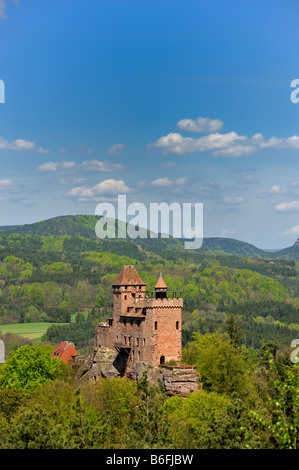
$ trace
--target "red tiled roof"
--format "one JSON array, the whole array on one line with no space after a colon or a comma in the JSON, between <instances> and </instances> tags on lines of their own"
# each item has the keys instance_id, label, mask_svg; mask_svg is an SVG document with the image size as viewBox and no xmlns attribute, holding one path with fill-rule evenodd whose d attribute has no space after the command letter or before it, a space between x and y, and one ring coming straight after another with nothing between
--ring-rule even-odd
<instances>
[{"instance_id":1,"label":"red tiled roof","mask_svg":"<svg viewBox=\"0 0 299 470\"><path fill-rule=\"evenodd\" d=\"M111 285L141 285L145 286L146 285L141 279L139 275L134 266L129 265L125 265L121 270L117 278L113 284Z\"/></svg>"},{"instance_id":2,"label":"red tiled roof","mask_svg":"<svg viewBox=\"0 0 299 470\"><path fill-rule=\"evenodd\" d=\"M155 289L167 289L167 285L166 285L162 276L162 273L160 273L157 283L155 286Z\"/></svg>"},{"instance_id":3,"label":"red tiled roof","mask_svg":"<svg viewBox=\"0 0 299 470\"><path fill-rule=\"evenodd\" d=\"M75 349L71 342L63 341L56 348L51 355L53 357L57 357L67 363L67 365L72 358L72 356L79 355L79 354Z\"/></svg>"}]
</instances>

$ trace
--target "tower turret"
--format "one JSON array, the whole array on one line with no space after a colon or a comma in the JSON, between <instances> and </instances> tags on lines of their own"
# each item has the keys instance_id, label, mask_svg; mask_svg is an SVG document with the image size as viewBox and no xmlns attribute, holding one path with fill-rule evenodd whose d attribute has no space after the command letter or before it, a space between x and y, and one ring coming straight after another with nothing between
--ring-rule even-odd
<instances>
[{"instance_id":1,"label":"tower turret","mask_svg":"<svg viewBox=\"0 0 299 470\"><path fill-rule=\"evenodd\" d=\"M166 285L161 272L160 274L157 283L155 286L156 298L166 298L167 296L167 285Z\"/></svg>"}]
</instances>

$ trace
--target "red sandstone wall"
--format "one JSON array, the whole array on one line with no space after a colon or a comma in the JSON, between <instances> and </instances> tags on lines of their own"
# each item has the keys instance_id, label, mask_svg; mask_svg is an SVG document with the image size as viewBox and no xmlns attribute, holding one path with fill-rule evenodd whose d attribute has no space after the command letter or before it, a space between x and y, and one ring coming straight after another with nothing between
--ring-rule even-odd
<instances>
[{"instance_id":1,"label":"red sandstone wall","mask_svg":"<svg viewBox=\"0 0 299 470\"><path fill-rule=\"evenodd\" d=\"M149 298L145 300L146 306L146 314L141 318L143 319L126 317L126 324L120 316L127 312L127 306L132 304L135 298L141 295L144 299L145 291L145 286L137 290L135 286L122 286L114 288L113 325L108 327L100 326L95 327L95 347L104 346L112 349L117 342L127 346L131 346L131 350L129 364L141 360L146 362L150 365L159 366L161 356L165 356L165 363L171 360L180 362L182 350L182 327L181 312L184 300L176 298L167 298L161 299ZM155 322L157 322L157 329L155 329ZM178 330L175 323L178 322Z\"/></svg>"}]
</instances>

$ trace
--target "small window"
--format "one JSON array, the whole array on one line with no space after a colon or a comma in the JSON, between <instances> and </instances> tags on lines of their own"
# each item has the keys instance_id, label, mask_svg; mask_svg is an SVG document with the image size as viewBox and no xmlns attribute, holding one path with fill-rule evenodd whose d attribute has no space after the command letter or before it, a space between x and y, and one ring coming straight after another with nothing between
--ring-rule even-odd
<instances>
[{"instance_id":1,"label":"small window","mask_svg":"<svg viewBox=\"0 0 299 470\"><path fill-rule=\"evenodd\" d=\"M160 365L165 365L165 358L166 357L162 356L160 358Z\"/></svg>"},{"instance_id":2,"label":"small window","mask_svg":"<svg viewBox=\"0 0 299 470\"><path fill-rule=\"evenodd\" d=\"M125 294L124 299L127 300L127 295L126 296Z\"/></svg>"},{"instance_id":3,"label":"small window","mask_svg":"<svg viewBox=\"0 0 299 470\"><path fill-rule=\"evenodd\" d=\"M157 330L157 321L155 321L155 330Z\"/></svg>"},{"instance_id":4,"label":"small window","mask_svg":"<svg viewBox=\"0 0 299 470\"><path fill-rule=\"evenodd\" d=\"M176 324L176 328L178 331L179 327L179 321L177 321Z\"/></svg>"},{"instance_id":5,"label":"small window","mask_svg":"<svg viewBox=\"0 0 299 470\"><path fill-rule=\"evenodd\" d=\"M109 326L113 326L113 319L109 319Z\"/></svg>"}]
</instances>

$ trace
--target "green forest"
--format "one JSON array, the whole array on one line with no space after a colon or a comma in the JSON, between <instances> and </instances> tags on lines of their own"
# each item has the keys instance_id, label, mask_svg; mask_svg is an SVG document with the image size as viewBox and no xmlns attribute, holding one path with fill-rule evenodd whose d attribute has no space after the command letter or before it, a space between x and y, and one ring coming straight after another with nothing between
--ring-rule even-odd
<instances>
[{"instance_id":1,"label":"green forest","mask_svg":"<svg viewBox=\"0 0 299 470\"><path fill-rule=\"evenodd\" d=\"M0 237L0 339L4 340L6 348L6 361L0 368L0 448L123 448L218 449L222 448L259 449L297 449L299 426L299 374L297 357L290 345L299 335L298 247L293 247L286 256L279 257L230 241L209 240L209 248L190 253L180 241L171 239L122 240L96 239L92 233L93 217L62 218L57 225L53 221L1 230ZM196 366L204 389L185 398L166 396L162 388L151 385L145 375L138 383L123 378L103 379L94 384L79 382L71 367L49 356L60 341L72 341L80 354L89 353L93 345L94 325L112 315L112 284L122 267L129 264L134 265L150 292L153 288L161 271L169 291L180 292L184 300L183 315L183 352L182 363ZM52 323L44 336L37 341L1 331L1 325L37 323Z\"/></svg>"}]
</instances>

